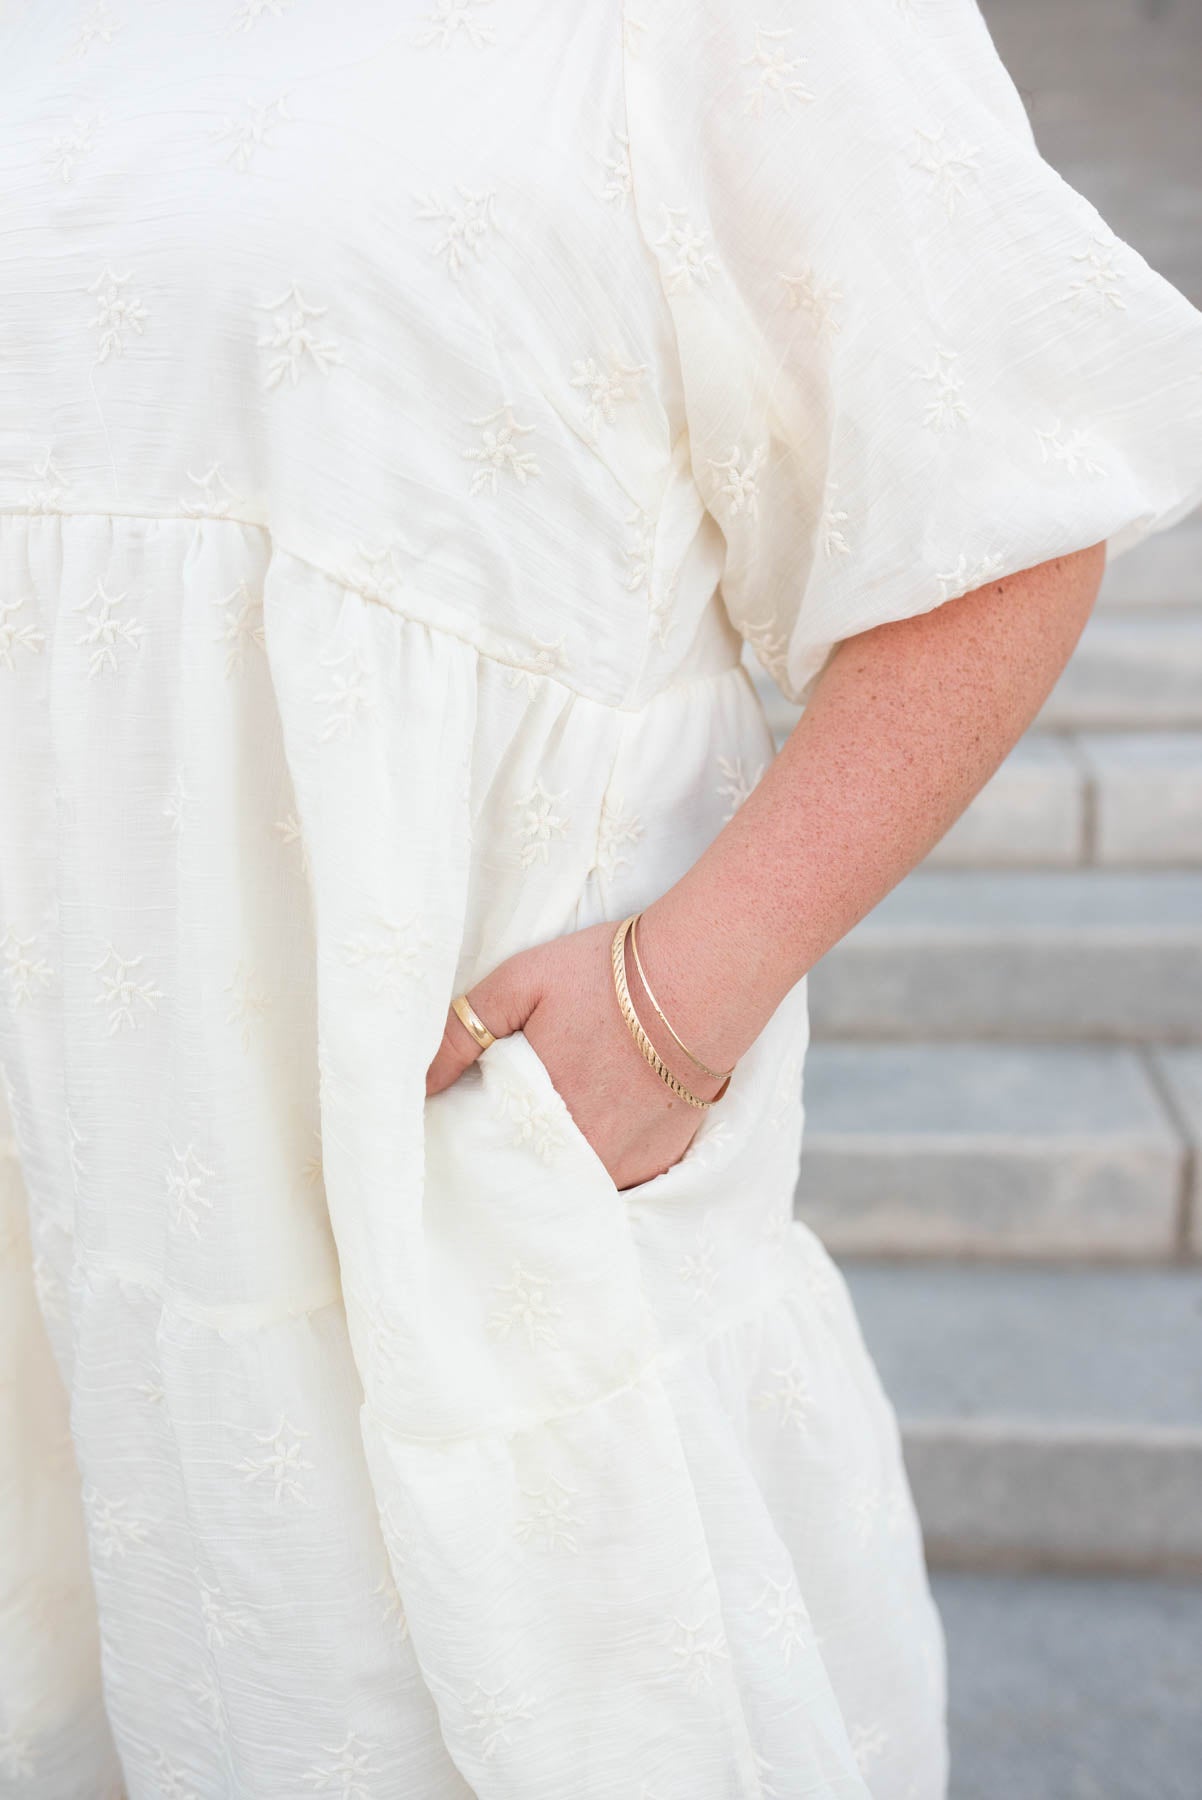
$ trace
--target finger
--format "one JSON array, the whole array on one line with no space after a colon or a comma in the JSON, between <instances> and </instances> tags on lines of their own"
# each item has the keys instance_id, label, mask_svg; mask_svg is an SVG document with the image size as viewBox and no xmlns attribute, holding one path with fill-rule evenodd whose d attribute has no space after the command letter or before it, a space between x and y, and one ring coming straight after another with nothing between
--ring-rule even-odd
<instances>
[{"instance_id":1,"label":"finger","mask_svg":"<svg viewBox=\"0 0 1202 1800\"><path fill-rule=\"evenodd\" d=\"M523 1023L533 1009L534 1001L528 997L524 983L516 979L508 964L502 964L470 989L468 999L474 1011L495 1037L507 1036ZM439 1047L427 1072L426 1096L437 1093L453 1083L482 1052L482 1048L451 1006L449 1006Z\"/></svg>"}]
</instances>

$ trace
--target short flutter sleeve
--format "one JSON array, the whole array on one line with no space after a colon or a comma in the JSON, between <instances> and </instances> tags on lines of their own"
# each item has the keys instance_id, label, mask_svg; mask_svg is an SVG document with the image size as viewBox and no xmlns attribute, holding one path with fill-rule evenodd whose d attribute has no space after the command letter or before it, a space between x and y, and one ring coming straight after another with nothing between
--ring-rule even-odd
<instances>
[{"instance_id":1,"label":"short flutter sleeve","mask_svg":"<svg viewBox=\"0 0 1202 1800\"><path fill-rule=\"evenodd\" d=\"M1109 560L1183 517L1202 499L1202 314L1041 157L1022 101L972 0L628 0L624 58L632 196L673 320L694 477L726 540L722 596L730 617L787 696L803 702L835 643L872 626L923 612L989 581L1105 539Z\"/></svg>"}]
</instances>

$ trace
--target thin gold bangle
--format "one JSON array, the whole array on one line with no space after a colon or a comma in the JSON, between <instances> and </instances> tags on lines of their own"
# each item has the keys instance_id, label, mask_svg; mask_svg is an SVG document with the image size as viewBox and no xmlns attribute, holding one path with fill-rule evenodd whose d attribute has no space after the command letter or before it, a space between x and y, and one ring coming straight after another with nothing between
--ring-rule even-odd
<instances>
[{"instance_id":1,"label":"thin gold bangle","mask_svg":"<svg viewBox=\"0 0 1202 1800\"><path fill-rule=\"evenodd\" d=\"M644 1058L674 1093L694 1107L708 1108L724 1094L729 1083L728 1076L721 1089L710 1099L704 1099L692 1093L665 1065L641 1025L630 998L625 971L625 940L635 915L630 915L616 928L611 945L611 958L616 993L622 1015Z\"/></svg>"},{"instance_id":2,"label":"thin gold bangle","mask_svg":"<svg viewBox=\"0 0 1202 1800\"><path fill-rule=\"evenodd\" d=\"M704 1073L714 1079L721 1080L733 1074L733 1067L726 1071L715 1071L707 1065L686 1046L671 1025L650 988L641 960L637 943L637 924L642 915L641 911L633 917L630 935L636 966L649 1000L665 1027L679 1047Z\"/></svg>"}]
</instances>

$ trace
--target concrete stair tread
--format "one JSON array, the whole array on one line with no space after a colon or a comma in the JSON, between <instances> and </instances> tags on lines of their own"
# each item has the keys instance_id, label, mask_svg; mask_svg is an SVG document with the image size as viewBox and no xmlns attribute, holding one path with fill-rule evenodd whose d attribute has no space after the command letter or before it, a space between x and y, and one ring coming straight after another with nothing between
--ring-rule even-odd
<instances>
[{"instance_id":1,"label":"concrete stair tread","mask_svg":"<svg viewBox=\"0 0 1202 1800\"><path fill-rule=\"evenodd\" d=\"M803 1080L806 1121L795 1209L834 1253L1062 1260L1082 1256L1104 1261L1160 1260L1181 1252L1187 1230L1189 1140L1177 1107L1168 1105L1162 1066L1129 1046L983 1043L817 1042L810 1044Z\"/></svg>"},{"instance_id":2,"label":"concrete stair tread","mask_svg":"<svg viewBox=\"0 0 1202 1800\"><path fill-rule=\"evenodd\" d=\"M1024 931L1080 933L1081 929L1147 933L1186 930L1202 944L1202 872L1171 870L1080 869L1066 870L935 870L920 867L896 886L854 930L860 934L902 931L988 933Z\"/></svg>"},{"instance_id":3,"label":"concrete stair tread","mask_svg":"<svg viewBox=\"0 0 1202 1800\"><path fill-rule=\"evenodd\" d=\"M1042 1269L891 1263L843 1258L842 1265L867 1345L899 1418L906 1460L931 1566L1202 1571L1202 1511L1196 1503L1202 1476L1202 1270L1183 1267L1151 1270Z\"/></svg>"},{"instance_id":4,"label":"concrete stair tread","mask_svg":"<svg viewBox=\"0 0 1202 1800\"><path fill-rule=\"evenodd\" d=\"M1121 1046L1016 1045L963 1042L948 1044L849 1044L817 1042L810 1046L805 1069L806 1139L865 1136L952 1141L991 1139L1005 1144L1147 1142L1169 1149L1177 1143L1172 1126L1136 1052Z\"/></svg>"},{"instance_id":5,"label":"concrete stair tread","mask_svg":"<svg viewBox=\"0 0 1202 1800\"><path fill-rule=\"evenodd\" d=\"M1202 1759L1202 1708L1197 1705L1198 1670L1202 1665L1202 1592L1193 1584L1110 1576L938 1573L931 1584L947 1635L949 1672L950 1800L1197 1800Z\"/></svg>"},{"instance_id":6,"label":"concrete stair tread","mask_svg":"<svg viewBox=\"0 0 1202 1800\"><path fill-rule=\"evenodd\" d=\"M1166 1427L1202 1432L1202 1268L1113 1269L1020 1267L988 1264L926 1263L899 1264L876 1259L845 1259L842 1263L866 1337L893 1401L904 1419L989 1421L1075 1428L1108 1426L1138 1433Z\"/></svg>"}]
</instances>

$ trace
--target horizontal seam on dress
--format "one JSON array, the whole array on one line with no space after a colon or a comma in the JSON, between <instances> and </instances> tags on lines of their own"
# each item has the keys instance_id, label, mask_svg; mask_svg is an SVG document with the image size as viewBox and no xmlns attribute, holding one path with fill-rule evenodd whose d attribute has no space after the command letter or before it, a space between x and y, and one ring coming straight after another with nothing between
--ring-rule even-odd
<instances>
[{"instance_id":1,"label":"horizontal seam on dress","mask_svg":"<svg viewBox=\"0 0 1202 1800\"><path fill-rule=\"evenodd\" d=\"M268 1302L249 1301L222 1306L203 1306L168 1291L163 1281L151 1272L121 1258L91 1257L79 1265L84 1283L90 1283L93 1276L107 1277L119 1284L131 1286L155 1296L165 1310L223 1335L228 1332L239 1334L269 1329L293 1319L305 1318L342 1302L343 1296L340 1284L335 1286L323 1296L299 1301L294 1305L281 1306ZM74 1284L81 1279L73 1271Z\"/></svg>"},{"instance_id":2,"label":"horizontal seam on dress","mask_svg":"<svg viewBox=\"0 0 1202 1800\"><path fill-rule=\"evenodd\" d=\"M597 1406L604 1406L643 1385L649 1376L662 1374L754 1318L792 1293L798 1293L796 1272L790 1269L786 1275L757 1289L754 1303L741 1310L725 1313L710 1332L658 1349L632 1377L612 1388L548 1414L541 1414L499 1426L485 1426L456 1433L425 1437L397 1430L365 1391L364 1405L386 1434L407 1445L430 1448L496 1437L508 1437L578 1416Z\"/></svg>"},{"instance_id":3,"label":"horizontal seam on dress","mask_svg":"<svg viewBox=\"0 0 1202 1800\"><path fill-rule=\"evenodd\" d=\"M637 715L666 694L709 681L725 678L744 667L741 660L684 680L666 683L639 706L631 706L599 698L575 687L555 674L486 649L463 633L397 606L344 575L330 569L275 537L268 524L231 514L137 512L133 510L33 507L0 504L0 516L102 519L124 518L169 523L189 524L206 523L235 525L265 534L276 553L289 557L340 588L381 607L399 618L464 644L479 656L502 667L513 668L552 683L588 703L610 711Z\"/></svg>"}]
</instances>

